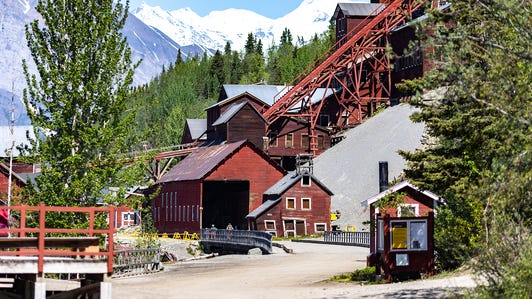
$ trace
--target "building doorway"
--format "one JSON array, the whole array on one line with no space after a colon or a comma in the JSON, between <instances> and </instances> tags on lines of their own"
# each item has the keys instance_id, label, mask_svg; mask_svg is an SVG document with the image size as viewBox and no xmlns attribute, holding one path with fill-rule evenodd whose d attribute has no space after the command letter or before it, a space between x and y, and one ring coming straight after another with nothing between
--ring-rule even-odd
<instances>
[{"instance_id":1,"label":"building doorway","mask_svg":"<svg viewBox=\"0 0 532 299\"><path fill-rule=\"evenodd\" d=\"M235 229L247 229L247 222L245 217L249 212L249 181L203 181L203 195L202 204L203 208L202 215L202 228L208 228L213 224L218 228L224 229L230 222Z\"/></svg>"},{"instance_id":2,"label":"building doorway","mask_svg":"<svg viewBox=\"0 0 532 299\"><path fill-rule=\"evenodd\" d=\"M306 220L304 219L284 219L283 222L284 236L286 237L301 236L306 235Z\"/></svg>"}]
</instances>

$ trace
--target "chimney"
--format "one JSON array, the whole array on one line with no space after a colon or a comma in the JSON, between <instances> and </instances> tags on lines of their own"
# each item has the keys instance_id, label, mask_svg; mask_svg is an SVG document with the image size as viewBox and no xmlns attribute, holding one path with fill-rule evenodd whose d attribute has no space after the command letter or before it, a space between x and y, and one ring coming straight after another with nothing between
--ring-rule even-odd
<instances>
[{"instance_id":1,"label":"chimney","mask_svg":"<svg viewBox=\"0 0 532 299\"><path fill-rule=\"evenodd\" d=\"M379 161L379 193L388 189L388 162L386 161Z\"/></svg>"}]
</instances>

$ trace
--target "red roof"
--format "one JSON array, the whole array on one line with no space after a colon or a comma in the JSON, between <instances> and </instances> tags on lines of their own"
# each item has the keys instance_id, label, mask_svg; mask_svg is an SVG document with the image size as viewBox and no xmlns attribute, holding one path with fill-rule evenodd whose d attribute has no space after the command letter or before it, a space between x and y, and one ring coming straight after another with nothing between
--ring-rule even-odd
<instances>
[{"instance_id":1,"label":"red roof","mask_svg":"<svg viewBox=\"0 0 532 299\"><path fill-rule=\"evenodd\" d=\"M232 155L245 146L248 146L254 150L259 155L268 160L270 159L265 155L251 143L245 140L237 142L199 148L190 154L178 164L171 169L168 173L156 182L156 184L178 181L182 181L199 180L207 176L224 162L229 159ZM285 173L283 169L272 161L272 165L279 169L284 173Z\"/></svg>"}]
</instances>

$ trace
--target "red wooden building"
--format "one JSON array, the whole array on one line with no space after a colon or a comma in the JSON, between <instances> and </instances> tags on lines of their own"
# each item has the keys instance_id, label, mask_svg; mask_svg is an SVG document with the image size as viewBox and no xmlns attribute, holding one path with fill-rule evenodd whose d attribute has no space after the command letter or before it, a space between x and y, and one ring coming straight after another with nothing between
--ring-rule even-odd
<instances>
[{"instance_id":1,"label":"red wooden building","mask_svg":"<svg viewBox=\"0 0 532 299\"><path fill-rule=\"evenodd\" d=\"M370 231L370 255L368 259L368 265L374 265L385 273L387 279L391 280L396 276L407 274L413 274L426 273L430 275L434 274L434 212L438 205L444 203L442 199L430 191L420 189L408 182L403 181L362 202L361 205L370 209L370 217L372 224ZM401 199L397 207L383 206L379 208L378 202L393 194L398 194Z\"/></svg>"},{"instance_id":2,"label":"red wooden building","mask_svg":"<svg viewBox=\"0 0 532 299\"><path fill-rule=\"evenodd\" d=\"M0 200L7 202L8 193L9 177L9 166L4 163L0 162ZM12 180L11 185L13 194L14 194L26 185L26 180L16 173L12 171Z\"/></svg>"},{"instance_id":3,"label":"red wooden building","mask_svg":"<svg viewBox=\"0 0 532 299\"><path fill-rule=\"evenodd\" d=\"M264 192L264 203L245 217L248 219L250 229L265 231L275 236L298 236L310 234L321 233L330 230L330 207L332 192L318 180L309 172L293 172L289 173L276 183Z\"/></svg>"},{"instance_id":4,"label":"red wooden building","mask_svg":"<svg viewBox=\"0 0 532 299\"><path fill-rule=\"evenodd\" d=\"M156 183L154 187L159 193L151 202L153 222L159 232L197 232L202 228L210 227L213 223L216 227L223 228L229 223L239 229L247 229L246 214L262 205L262 193L284 176L286 172L252 143L246 140L242 141L199 148L185 158Z\"/></svg>"}]
</instances>

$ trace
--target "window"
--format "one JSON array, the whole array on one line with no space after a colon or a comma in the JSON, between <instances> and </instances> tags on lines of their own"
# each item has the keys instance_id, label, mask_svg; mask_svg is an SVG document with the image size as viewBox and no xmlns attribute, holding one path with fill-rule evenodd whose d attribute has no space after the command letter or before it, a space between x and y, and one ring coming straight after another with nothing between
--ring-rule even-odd
<instances>
[{"instance_id":1,"label":"window","mask_svg":"<svg viewBox=\"0 0 532 299\"><path fill-rule=\"evenodd\" d=\"M330 118L331 117L327 114L320 114L319 116L319 120L318 122L320 126L329 126Z\"/></svg>"},{"instance_id":2,"label":"window","mask_svg":"<svg viewBox=\"0 0 532 299\"><path fill-rule=\"evenodd\" d=\"M391 227L392 251L403 250L427 250L427 220L406 220L404 221L390 221Z\"/></svg>"},{"instance_id":3,"label":"window","mask_svg":"<svg viewBox=\"0 0 532 299\"><path fill-rule=\"evenodd\" d=\"M286 209L296 209L295 200L295 198L286 198Z\"/></svg>"},{"instance_id":4,"label":"window","mask_svg":"<svg viewBox=\"0 0 532 299\"><path fill-rule=\"evenodd\" d=\"M122 227L134 225L135 223L135 213L133 212L122 212L122 223L121 225Z\"/></svg>"},{"instance_id":5,"label":"window","mask_svg":"<svg viewBox=\"0 0 532 299\"><path fill-rule=\"evenodd\" d=\"M323 149L325 148L324 143L324 136L322 135L318 135L318 146L317 144L318 149Z\"/></svg>"},{"instance_id":6,"label":"window","mask_svg":"<svg viewBox=\"0 0 532 299\"><path fill-rule=\"evenodd\" d=\"M378 220L378 233L377 231L378 237L378 250L384 250L384 224L383 220Z\"/></svg>"},{"instance_id":7,"label":"window","mask_svg":"<svg viewBox=\"0 0 532 299\"><path fill-rule=\"evenodd\" d=\"M294 139L293 141L294 134L292 133L288 133L290 134L286 134L285 139L285 147L288 148L293 148L294 142L293 143Z\"/></svg>"},{"instance_id":8,"label":"window","mask_svg":"<svg viewBox=\"0 0 532 299\"><path fill-rule=\"evenodd\" d=\"M414 217L419 216L419 205L417 204L400 204L397 209L397 216L400 217Z\"/></svg>"},{"instance_id":9,"label":"window","mask_svg":"<svg viewBox=\"0 0 532 299\"><path fill-rule=\"evenodd\" d=\"M302 208L300 209L305 210L310 210L311 208L311 199L309 198L302 198L301 200L302 204Z\"/></svg>"},{"instance_id":10,"label":"window","mask_svg":"<svg viewBox=\"0 0 532 299\"><path fill-rule=\"evenodd\" d=\"M275 220L265 220L265 229L268 231L275 231L276 229Z\"/></svg>"},{"instance_id":11,"label":"window","mask_svg":"<svg viewBox=\"0 0 532 299\"><path fill-rule=\"evenodd\" d=\"M311 186L311 177L308 175L303 175L301 179L301 186L305 186L306 187Z\"/></svg>"},{"instance_id":12,"label":"window","mask_svg":"<svg viewBox=\"0 0 532 299\"><path fill-rule=\"evenodd\" d=\"M270 133L268 137L269 137L269 146L272 147L277 147L278 145L278 137L276 133Z\"/></svg>"},{"instance_id":13,"label":"window","mask_svg":"<svg viewBox=\"0 0 532 299\"><path fill-rule=\"evenodd\" d=\"M325 232L326 230L326 224L324 223L315 223L315 232Z\"/></svg>"},{"instance_id":14,"label":"window","mask_svg":"<svg viewBox=\"0 0 532 299\"><path fill-rule=\"evenodd\" d=\"M301 136L301 146L304 150L305 149L309 148L309 135L307 134L302 133Z\"/></svg>"}]
</instances>

